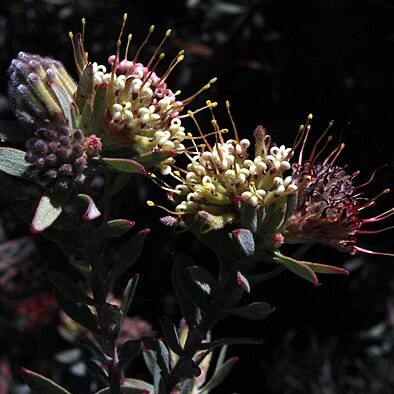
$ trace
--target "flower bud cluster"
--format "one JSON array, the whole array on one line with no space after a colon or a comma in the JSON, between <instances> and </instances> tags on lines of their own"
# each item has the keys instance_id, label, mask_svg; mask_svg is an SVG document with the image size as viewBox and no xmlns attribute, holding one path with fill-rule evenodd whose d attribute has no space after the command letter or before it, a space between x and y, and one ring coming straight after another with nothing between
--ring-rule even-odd
<instances>
[{"instance_id":1,"label":"flower bud cluster","mask_svg":"<svg viewBox=\"0 0 394 394\"><path fill-rule=\"evenodd\" d=\"M25 159L30 164L29 171L29 175L38 183L47 189L54 190L62 190L70 188L75 184L81 184L85 181L85 176L84 172L87 167L87 157L84 148L85 138L81 130L73 130L66 126L62 126L57 129L41 128L36 131L34 136L27 143L27 153Z\"/></svg>"},{"instance_id":2,"label":"flower bud cluster","mask_svg":"<svg viewBox=\"0 0 394 394\"><path fill-rule=\"evenodd\" d=\"M186 181L175 187L181 195L186 197L176 208L177 212L197 213L200 209L216 215L223 208L231 210L240 201L244 201L256 209L277 203L280 198L296 192L297 188L290 176L285 177L284 172L290 168L289 160L293 154L291 148L272 146L266 151L250 160L248 150L250 142L247 138L238 142L232 139L225 142L215 144L212 149L197 153L187 167Z\"/></svg>"},{"instance_id":3,"label":"flower bud cluster","mask_svg":"<svg viewBox=\"0 0 394 394\"><path fill-rule=\"evenodd\" d=\"M20 52L12 62L8 71L10 76L9 87L9 96L13 104L14 110L18 118L26 124L35 127L41 127L49 123L54 124L59 124L66 123L66 117L62 102L65 98L69 100L76 91L76 85L61 63L49 57L42 57L37 55Z\"/></svg>"},{"instance_id":4,"label":"flower bud cluster","mask_svg":"<svg viewBox=\"0 0 394 394\"><path fill-rule=\"evenodd\" d=\"M93 64L95 86L105 83L109 85L109 90L113 96L113 102L107 107L106 126L108 133L124 146L128 147L138 154L142 154L160 149L182 151L184 147L182 142L185 138L184 128L179 117L179 113L183 108L183 103L177 100L174 92L167 87L167 83L151 69L142 64L131 61L125 59L117 63L115 56L110 56L109 61L114 71L108 73L104 66Z\"/></svg>"}]
</instances>

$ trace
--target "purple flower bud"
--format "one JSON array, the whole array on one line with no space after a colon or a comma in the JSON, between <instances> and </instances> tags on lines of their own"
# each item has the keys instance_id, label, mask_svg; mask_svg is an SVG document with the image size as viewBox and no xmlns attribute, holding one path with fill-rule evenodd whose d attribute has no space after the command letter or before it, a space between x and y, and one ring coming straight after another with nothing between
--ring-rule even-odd
<instances>
[{"instance_id":1,"label":"purple flower bud","mask_svg":"<svg viewBox=\"0 0 394 394\"><path fill-rule=\"evenodd\" d=\"M72 155L74 158L78 158L82 156L83 152L83 148L81 144L77 143L73 146L72 151Z\"/></svg>"},{"instance_id":2,"label":"purple flower bud","mask_svg":"<svg viewBox=\"0 0 394 394\"><path fill-rule=\"evenodd\" d=\"M57 139L57 135L56 131L48 129L45 130L45 135L48 140L52 141L56 141Z\"/></svg>"},{"instance_id":3,"label":"purple flower bud","mask_svg":"<svg viewBox=\"0 0 394 394\"><path fill-rule=\"evenodd\" d=\"M46 164L49 166L55 166L58 160L57 155L53 153L47 155L45 161L46 159Z\"/></svg>"},{"instance_id":4,"label":"purple flower bud","mask_svg":"<svg viewBox=\"0 0 394 394\"><path fill-rule=\"evenodd\" d=\"M30 82L32 84L38 84L41 80L39 76L35 73L33 73L33 72L29 74L27 78L28 82Z\"/></svg>"},{"instance_id":5,"label":"purple flower bud","mask_svg":"<svg viewBox=\"0 0 394 394\"><path fill-rule=\"evenodd\" d=\"M75 182L80 185L83 184L86 179L86 176L83 174L80 175L75 178Z\"/></svg>"},{"instance_id":6,"label":"purple flower bud","mask_svg":"<svg viewBox=\"0 0 394 394\"><path fill-rule=\"evenodd\" d=\"M73 138L78 142L80 142L84 137L84 135L82 131L80 130L75 130L73 134Z\"/></svg>"},{"instance_id":7,"label":"purple flower bud","mask_svg":"<svg viewBox=\"0 0 394 394\"><path fill-rule=\"evenodd\" d=\"M76 170L76 171L80 171L86 168L87 164L86 158L84 157L79 157L81 158L77 158L74 162L74 166Z\"/></svg>"},{"instance_id":8,"label":"purple flower bud","mask_svg":"<svg viewBox=\"0 0 394 394\"><path fill-rule=\"evenodd\" d=\"M73 174L73 170L71 165L69 164L63 164L58 170L60 175L71 175Z\"/></svg>"},{"instance_id":9,"label":"purple flower bud","mask_svg":"<svg viewBox=\"0 0 394 394\"><path fill-rule=\"evenodd\" d=\"M64 160L70 157L70 150L64 147L60 147L57 151L57 153L58 157L62 160Z\"/></svg>"},{"instance_id":10,"label":"purple flower bud","mask_svg":"<svg viewBox=\"0 0 394 394\"><path fill-rule=\"evenodd\" d=\"M46 143L42 140L37 140L34 144L34 151L38 154L43 154L47 152L48 151L48 147Z\"/></svg>"},{"instance_id":11,"label":"purple flower bud","mask_svg":"<svg viewBox=\"0 0 394 394\"><path fill-rule=\"evenodd\" d=\"M69 137L70 135L70 129L66 126L61 126L59 129L59 135Z\"/></svg>"},{"instance_id":12,"label":"purple flower bud","mask_svg":"<svg viewBox=\"0 0 394 394\"><path fill-rule=\"evenodd\" d=\"M58 143L53 141L47 144L48 148L48 151L52 153L56 153L56 152L58 149Z\"/></svg>"},{"instance_id":13,"label":"purple flower bud","mask_svg":"<svg viewBox=\"0 0 394 394\"><path fill-rule=\"evenodd\" d=\"M42 157L38 159L35 164L36 164L37 168L40 169L44 168L46 163L46 160Z\"/></svg>"},{"instance_id":14,"label":"purple flower bud","mask_svg":"<svg viewBox=\"0 0 394 394\"><path fill-rule=\"evenodd\" d=\"M51 169L47 171L46 170L45 176L50 180L56 179L58 174L56 170L52 169Z\"/></svg>"},{"instance_id":15,"label":"purple flower bud","mask_svg":"<svg viewBox=\"0 0 394 394\"><path fill-rule=\"evenodd\" d=\"M25 160L29 163L33 163L35 162L37 158L32 152L28 152L25 157Z\"/></svg>"},{"instance_id":16,"label":"purple flower bud","mask_svg":"<svg viewBox=\"0 0 394 394\"><path fill-rule=\"evenodd\" d=\"M58 140L60 145L65 147L69 147L70 145L70 139L68 137L64 136L60 136L60 138Z\"/></svg>"},{"instance_id":17,"label":"purple flower bud","mask_svg":"<svg viewBox=\"0 0 394 394\"><path fill-rule=\"evenodd\" d=\"M60 177L62 178L57 179L54 185L54 188L62 190L64 190L68 189L70 185L70 181L69 179L65 177Z\"/></svg>"}]
</instances>

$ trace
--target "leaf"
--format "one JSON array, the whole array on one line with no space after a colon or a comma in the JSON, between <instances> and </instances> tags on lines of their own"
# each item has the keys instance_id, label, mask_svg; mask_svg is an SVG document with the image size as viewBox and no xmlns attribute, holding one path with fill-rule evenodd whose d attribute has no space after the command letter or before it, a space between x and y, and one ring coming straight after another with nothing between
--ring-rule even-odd
<instances>
[{"instance_id":1,"label":"leaf","mask_svg":"<svg viewBox=\"0 0 394 394\"><path fill-rule=\"evenodd\" d=\"M138 282L139 278L139 274L134 274L130 280L129 281L125 289L122 300L121 309L122 314L125 315L129 312L130 306L133 299Z\"/></svg>"},{"instance_id":2,"label":"leaf","mask_svg":"<svg viewBox=\"0 0 394 394\"><path fill-rule=\"evenodd\" d=\"M77 259L74 254L74 256L69 257L69 262L80 274L86 278L91 278L92 268L90 264L86 261L81 259Z\"/></svg>"},{"instance_id":3,"label":"leaf","mask_svg":"<svg viewBox=\"0 0 394 394\"><path fill-rule=\"evenodd\" d=\"M106 166L113 170L115 170L122 173L140 173L138 174L146 175L146 171L144 166L135 160L123 158L103 158L102 161Z\"/></svg>"},{"instance_id":4,"label":"leaf","mask_svg":"<svg viewBox=\"0 0 394 394\"><path fill-rule=\"evenodd\" d=\"M278 252L275 252L274 260L282 264L297 275L311 282L316 286L320 285L319 284L318 279L316 275L312 269L308 266L299 261L283 255Z\"/></svg>"},{"instance_id":5,"label":"leaf","mask_svg":"<svg viewBox=\"0 0 394 394\"><path fill-rule=\"evenodd\" d=\"M50 194L44 194L41 198L35 212L31 225L30 229L33 234L42 232L43 231L53 224L53 223L60 215L64 207L69 200L70 194L68 191L60 191Z\"/></svg>"},{"instance_id":6,"label":"leaf","mask_svg":"<svg viewBox=\"0 0 394 394\"><path fill-rule=\"evenodd\" d=\"M144 349L142 353L145 364L148 370L151 374L153 376L154 374L156 365L155 354L152 350Z\"/></svg>"},{"instance_id":7,"label":"leaf","mask_svg":"<svg viewBox=\"0 0 394 394\"><path fill-rule=\"evenodd\" d=\"M173 157L177 154L175 150L160 150L143 154L142 154L134 158L134 160L141 164L144 168L151 168L160 163L171 157Z\"/></svg>"},{"instance_id":8,"label":"leaf","mask_svg":"<svg viewBox=\"0 0 394 394\"><path fill-rule=\"evenodd\" d=\"M24 178L29 179L26 172L30 164L25 161L26 152L17 149L5 147L0 147L0 170L10 175Z\"/></svg>"},{"instance_id":9,"label":"leaf","mask_svg":"<svg viewBox=\"0 0 394 394\"><path fill-rule=\"evenodd\" d=\"M236 357L234 357L229 359L224 363L216 370L215 371L211 379L200 389L199 388L198 394L207 394L216 387L223 382L239 359Z\"/></svg>"},{"instance_id":10,"label":"leaf","mask_svg":"<svg viewBox=\"0 0 394 394\"><path fill-rule=\"evenodd\" d=\"M345 269L338 267L329 265L313 263L312 263L304 261L302 263L306 266L310 268L315 272L317 273L328 274L338 274L349 275L349 271Z\"/></svg>"},{"instance_id":11,"label":"leaf","mask_svg":"<svg viewBox=\"0 0 394 394\"><path fill-rule=\"evenodd\" d=\"M71 300L77 303L85 304L89 305L93 305L94 303L93 299L83 292L77 284L68 277L63 274L59 272L53 271L49 271L46 275L51 282L67 297Z\"/></svg>"},{"instance_id":12,"label":"leaf","mask_svg":"<svg viewBox=\"0 0 394 394\"><path fill-rule=\"evenodd\" d=\"M80 340L80 344L85 347L89 349L93 356L104 363L108 363L111 359L107 356L105 354L95 343L86 336Z\"/></svg>"},{"instance_id":13,"label":"leaf","mask_svg":"<svg viewBox=\"0 0 394 394\"><path fill-rule=\"evenodd\" d=\"M93 233L92 238L96 240L97 242L101 242L100 239L105 238L113 238L121 236L127 233L130 229L134 227L135 222L124 219L114 219L103 224Z\"/></svg>"},{"instance_id":14,"label":"leaf","mask_svg":"<svg viewBox=\"0 0 394 394\"><path fill-rule=\"evenodd\" d=\"M237 273L237 282L245 292L250 293L250 289L251 289L248 279L239 271Z\"/></svg>"},{"instance_id":15,"label":"leaf","mask_svg":"<svg viewBox=\"0 0 394 394\"><path fill-rule=\"evenodd\" d=\"M111 271L106 281L107 283L111 283L133 265L137 261L140 256L142 252L144 243L146 237L150 232L149 228L144 230L142 230L136 234L125 244L119 257Z\"/></svg>"},{"instance_id":16,"label":"leaf","mask_svg":"<svg viewBox=\"0 0 394 394\"><path fill-rule=\"evenodd\" d=\"M108 93L108 83L103 83L98 86L96 92L94 96L94 101L93 108L91 112L90 127L91 132L93 132L98 135L102 134L105 135L106 133L104 126L104 118L106 111L107 107ZM86 106L87 109L91 106Z\"/></svg>"},{"instance_id":17,"label":"leaf","mask_svg":"<svg viewBox=\"0 0 394 394\"><path fill-rule=\"evenodd\" d=\"M268 317L275 309L270 304L263 302L255 302L246 306L227 310L226 313L252 320L262 320Z\"/></svg>"},{"instance_id":18,"label":"leaf","mask_svg":"<svg viewBox=\"0 0 394 394\"><path fill-rule=\"evenodd\" d=\"M139 340L129 340L124 343L121 348L119 354L119 364L118 364L120 369L124 369L130 363L140 354L141 350L141 341Z\"/></svg>"},{"instance_id":19,"label":"leaf","mask_svg":"<svg viewBox=\"0 0 394 394\"><path fill-rule=\"evenodd\" d=\"M82 217L83 220L87 222L91 221L101 216L101 213L96 206L93 200L89 195L85 194L78 194L78 197L88 203L88 206L85 212Z\"/></svg>"},{"instance_id":20,"label":"leaf","mask_svg":"<svg viewBox=\"0 0 394 394\"><path fill-rule=\"evenodd\" d=\"M182 347L180 346L179 339L176 327L175 326L171 320L166 316L163 316L159 318L159 319L163 332L166 342L168 346L172 351L178 355L182 355L183 351Z\"/></svg>"},{"instance_id":21,"label":"leaf","mask_svg":"<svg viewBox=\"0 0 394 394\"><path fill-rule=\"evenodd\" d=\"M245 256L250 257L254 255L255 249L255 244L252 232L250 230L246 229L238 229L232 231L232 235L234 240L236 240L241 249Z\"/></svg>"},{"instance_id":22,"label":"leaf","mask_svg":"<svg viewBox=\"0 0 394 394\"><path fill-rule=\"evenodd\" d=\"M156 362L164 376L169 374L170 363L169 362L169 354L167 349L163 342L160 339L151 337L143 337L142 340L143 343L146 348L155 352L156 354Z\"/></svg>"},{"instance_id":23,"label":"leaf","mask_svg":"<svg viewBox=\"0 0 394 394\"><path fill-rule=\"evenodd\" d=\"M88 63L85 67L80 78L80 79L76 93L75 101L81 113L82 112L86 104L90 105L93 93L94 85L94 78L93 67L92 63Z\"/></svg>"},{"instance_id":24,"label":"leaf","mask_svg":"<svg viewBox=\"0 0 394 394\"><path fill-rule=\"evenodd\" d=\"M172 272L172 282L175 293L183 316L188 326L191 327L195 326L199 322L201 318L201 314L200 309L196 307L195 303L191 301L184 288L181 278L184 273L182 269L186 264L194 265L194 262L184 254L180 253L173 254L174 262ZM185 260L185 256L187 258L185 262Z\"/></svg>"},{"instance_id":25,"label":"leaf","mask_svg":"<svg viewBox=\"0 0 394 394\"><path fill-rule=\"evenodd\" d=\"M150 387L152 387L151 389L143 387L139 388L140 387L129 387L125 385L121 385L122 394L154 394L154 391L153 386ZM110 394L110 390L109 388L105 388L95 393L98 394Z\"/></svg>"},{"instance_id":26,"label":"leaf","mask_svg":"<svg viewBox=\"0 0 394 394\"><path fill-rule=\"evenodd\" d=\"M196 266L188 267L187 270L191 276L194 282L207 294L211 296L216 298L221 296L222 292L216 280L209 271L202 267Z\"/></svg>"},{"instance_id":27,"label":"leaf","mask_svg":"<svg viewBox=\"0 0 394 394\"><path fill-rule=\"evenodd\" d=\"M3 141L9 142L13 144L17 144L19 143L24 144L27 140L32 134L32 132L26 129L17 121L0 121L0 140Z\"/></svg>"},{"instance_id":28,"label":"leaf","mask_svg":"<svg viewBox=\"0 0 394 394\"><path fill-rule=\"evenodd\" d=\"M94 376L100 379L105 383L107 384L109 380L108 381L108 376L101 366L99 366L96 362L89 360L87 362L86 360L86 365L90 373Z\"/></svg>"},{"instance_id":29,"label":"leaf","mask_svg":"<svg viewBox=\"0 0 394 394\"><path fill-rule=\"evenodd\" d=\"M136 389L141 389L141 393L148 394L154 394L154 389L153 385L138 379L128 378L127 378L123 380L123 388L128 387Z\"/></svg>"},{"instance_id":30,"label":"leaf","mask_svg":"<svg viewBox=\"0 0 394 394\"><path fill-rule=\"evenodd\" d=\"M62 293L55 289L54 293L56 300L63 310L69 317L89 330L93 332L97 332L98 330L96 318L87 306L82 304L82 305L75 303L63 295Z\"/></svg>"},{"instance_id":31,"label":"leaf","mask_svg":"<svg viewBox=\"0 0 394 394\"><path fill-rule=\"evenodd\" d=\"M22 368L21 372L27 384L32 391L36 394L71 394L71 393L57 384L51 380L37 373L27 369Z\"/></svg>"},{"instance_id":32,"label":"leaf","mask_svg":"<svg viewBox=\"0 0 394 394\"><path fill-rule=\"evenodd\" d=\"M262 340L251 338L244 338L240 337L238 338L224 338L222 339L209 342L202 342L199 347L199 349L204 350L209 350L213 349L217 347L221 347L227 345L260 345L264 343L264 341Z\"/></svg>"}]
</instances>

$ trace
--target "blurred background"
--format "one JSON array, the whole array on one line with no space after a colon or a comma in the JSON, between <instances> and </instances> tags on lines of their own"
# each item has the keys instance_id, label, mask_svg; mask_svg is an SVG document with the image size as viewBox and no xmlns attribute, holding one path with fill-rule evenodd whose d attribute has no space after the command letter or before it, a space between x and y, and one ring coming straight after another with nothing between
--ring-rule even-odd
<instances>
[{"instance_id":1,"label":"blurred background","mask_svg":"<svg viewBox=\"0 0 394 394\"><path fill-rule=\"evenodd\" d=\"M347 147L337 162L352 172L360 170L359 183L365 182L376 168L386 164L367 188L368 196L373 197L385 188L394 186L394 76L394 2L389 0L275 0L179 0L175 1L35 0L2 0L0 7L0 119L14 119L7 98L7 67L19 51L49 55L63 62L72 75L76 77L68 31L79 32L81 18L86 17L86 44L90 59L104 64L114 51L124 12L130 14L126 32L133 32L132 46L134 51L144 39L151 24L156 26L155 33L140 57L148 60L168 28L175 30L164 48L170 60L181 48L186 50L186 58L170 76L171 89L183 91L181 97L189 97L215 75L219 79L210 89L191 104L191 108L201 107L208 98L222 104L216 113L222 128L231 125L223 109L227 98L232 104L232 113L241 136L250 139L256 125L263 124L278 144L291 145L299 126L311 112L314 116L311 141L316 140L332 119L335 140L345 142ZM264 339L264 345L257 347L232 346L227 354L241 358L232 373L214 393L313 393L318 394L351 393L393 393L394 386L394 258L363 255L351 256L317 245L304 257L313 261L346 267L352 274L348 277L321 276L322 286L316 287L287 272L259 286L250 299L268 301L276 306L275 314L260 323L228 318L213 331L213 337L246 336ZM46 269L68 266L61 251L42 237L30 235L27 227L11 207L13 200L37 196L38 188L0 173L1 191L0 216L0 393L27 393L19 372L22 366L44 374L62 383L73 393L89 393L91 389L82 361L89 356L78 350L78 330L57 308L51 294L51 286L41 275ZM180 316L170 281L171 251L178 250L191 254L197 263L216 272L215 256L189 234L174 235L157 221L162 212L144 206L147 199L164 200L163 192L147 180L135 177L113 204L113 216L136 220L137 229L152 228L142 259L132 268L141 275L126 338L160 332L158 317L164 313L179 322ZM394 252L393 230L382 234L361 237L360 246L377 251ZM377 208L369 208L369 217L390 208L394 200L390 194L381 197ZM131 364L128 376L150 379L142 363ZM207 132L209 123L201 115L201 125Z\"/></svg>"}]
</instances>

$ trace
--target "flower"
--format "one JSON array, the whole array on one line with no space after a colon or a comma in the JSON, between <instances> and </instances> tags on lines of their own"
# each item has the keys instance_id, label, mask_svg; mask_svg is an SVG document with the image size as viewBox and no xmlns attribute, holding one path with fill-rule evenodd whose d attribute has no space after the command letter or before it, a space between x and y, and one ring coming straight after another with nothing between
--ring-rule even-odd
<instances>
[{"instance_id":1,"label":"flower","mask_svg":"<svg viewBox=\"0 0 394 394\"><path fill-rule=\"evenodd\" d=\"M344 144L340 144L323 159L318 160L325 147L317 153L318 144L331 127L332 122L314 146L310 156L307 160L302 159L310 130L310 125L302 126L301 130L303 142L297 163L293 163L293 179L298 188L296 208L286 223L284 235L286 241L291 243L316 242L326 244L339 250L353 254L361 252L365 253L380 254L392 256L394 254L370 251L358 246L358 236L364 234L378 233L394 227L375 230L367 230L363 227L369 223L379 222L394 214L394 208L380 214L375 217L363 218L362 214L363 210L376 204L378 197L389 192L387 188L378 196L371 199L366 198L360 190L370 182L356 186L353 180L358 176L359 171L349 175L344 167L335 164L339 154L344 149ZM332 141L332 136L328 136L328 142Z\"/></svg>"},{"instance_id":2,"label":"flower","mask_svg":"<svg viewBox=\"0 0 394 394\"><path fill-rule=\"evenodd\" d=\"M19 52L16 58L12 61L8 71L10 77L9 82L9 96L12 103L16 116L25 124L30 127L36 128L57 125L67 125L71 120L70 107L73 96L77 88L75 83L60 62L49 57L43 57L36 55L23 52Z\"/></svg>"},{"instance_id":3,"label":"flower","mask_svg":"<svg viewBox=\"0 0 394 394\"><path fill-rule=\"evenodd\" d=\"M228 131L219 127L212 113L212 123L217 140L212 146L203 134L196 120L193 112L189 111L189 116L195 120L204 143L202 147L195 146L194 150L186 154L190 161L183 177L176 171L174 176L180 183L172 189L168 189L174 196L176 203L175 212L179 220L164 219L165 223L173 225L185 223L190 227L192 218L199 223L198 230L200 234L222 229L227 225L239 226L252 232L262 254L268 249L276 249L282 244L280 234L290 208L289 200L298 190L291 177L285 174L291 168L289 160L293 155L293 150L282 145L278 146L272 143L271 137L261 125L257 127L254 134L255 139L254 156L250 152L251 142L247 139L240 139L234 126L234 139L223 140L223 134ZM208 101L207 106L212 109L216 104ZM237 238L238 232L233 231L233 236ZM230 104L227 102L228 113Z\"/></svg>"},{"instance_id":4,"label":"flower","mask_svg":"<svg viewBox=\"0 0 394 394\"><path fill-rule=\"evenodd\" d=\"M97 133L102 138L104 148L111 150L122 148L126 149L134 155L138 155L161 150L178 152L183 152L184 148L185 130L182 125L180 112L201 92L209 88L216 79L213 79L195 94L188 98L181 100L177 98L179 91L174 92L167 84L167 79L173 70L184 58L183 51L179 52L167 69L161 76L156 73L156 68L165 56L160 50L165 41L171 35L171 30L167 30L166 34L148 62L144 64L139 61L139 55L154 30L154 25L150 28L147 38L137 50L132 61L128 59L128 54L132 35L128 35L127 46L122 60L120 55L121 39L128 14L124 14L122 29L117 44L116 54L110 56L108 62L110 67L89 62L87 53L84 47L84 35L79 33L74 37L71 33L77 68L80 74L79 107L81 113L86 112L91 113L91 119L81 123L87 130L86 134ZM174 163L172 156L159 165L163 173L169 173L171 169L170 165Z\"/></svg>"}]
</instances>

